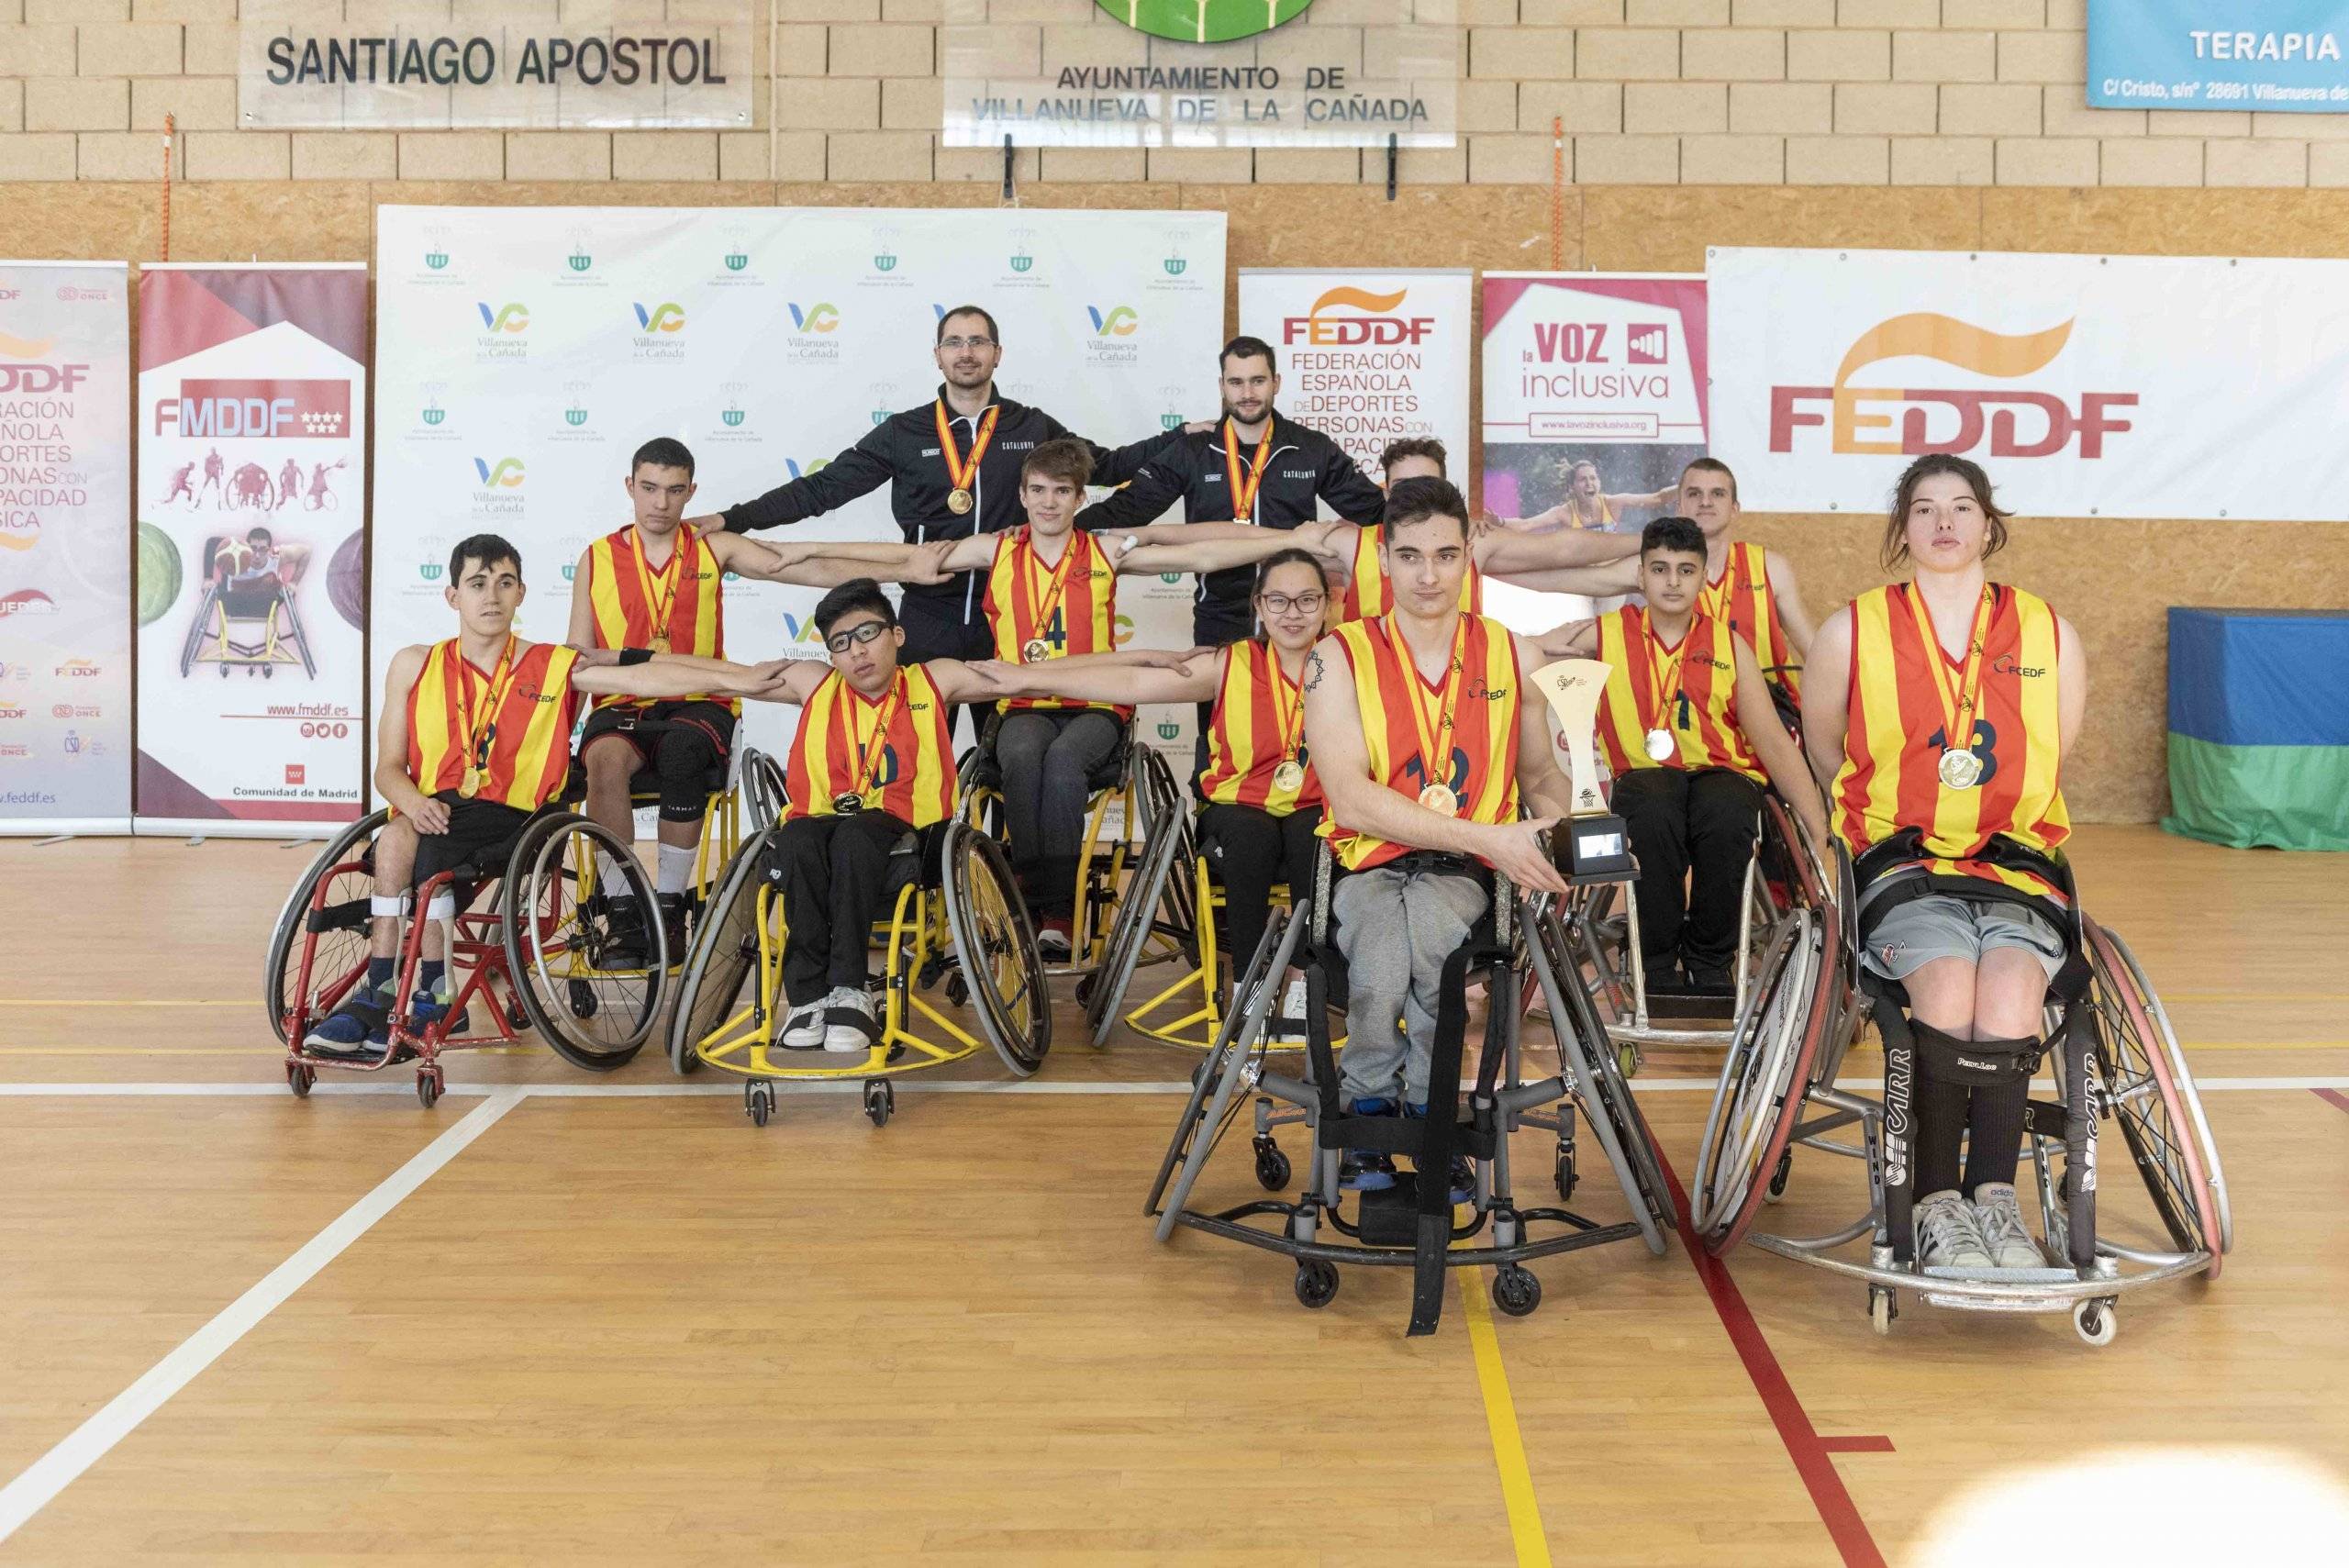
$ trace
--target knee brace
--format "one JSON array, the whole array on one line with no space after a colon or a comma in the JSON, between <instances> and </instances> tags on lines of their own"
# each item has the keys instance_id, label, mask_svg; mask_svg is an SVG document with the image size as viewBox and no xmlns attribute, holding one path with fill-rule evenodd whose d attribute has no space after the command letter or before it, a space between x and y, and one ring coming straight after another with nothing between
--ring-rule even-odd
<instances>
[{"instance_id":1,"label":"knee brace","mask_svg":"<svg viewBox=\"0 0 2349 1568\"><path fill-rule=\"evenodd\" d=\"M427 906L426 919L432 921L452 921L456 914L456 902L452 893L445 890L435 895Z\"/></svg>"},{"instance_id":2,"label":"knee brace","mask_svg":"<svg viewBox=\"0 0 2349 1568\"><path fill-rule=\"evenodd\" d=\"M410 903L410 895L372 895L369 903L370 917L380 918L398 918L406 914Z\"/></svg>"},{"instance_id":3,"label":"knee brace","mask_svg":"<svg viewBox=\"0 0 2349 1568\"><path fill-rule=\"evenodd\" d=\"M1920 1078L1971 1087L2001 1084L2027 1078L2039 1063L2044 1046L2040 1037L1999 1040L1963 1040L1912 1019L1909 1026L1914 1039L1917 1073Z\"/></svg>"},{"instance_id":4,"label":"knee brace","mask_svg":"<svg viewBox=\"0 0 2349 1568\"><path fill-rule=\"evenodd\" d=\"M698 733L680 728L663 738L656 750L655 767L660 782L659 818L668 822L699 822L705 814L707 795L705 778L718 758L715 748Z\"/></svg>"}]
</instances>

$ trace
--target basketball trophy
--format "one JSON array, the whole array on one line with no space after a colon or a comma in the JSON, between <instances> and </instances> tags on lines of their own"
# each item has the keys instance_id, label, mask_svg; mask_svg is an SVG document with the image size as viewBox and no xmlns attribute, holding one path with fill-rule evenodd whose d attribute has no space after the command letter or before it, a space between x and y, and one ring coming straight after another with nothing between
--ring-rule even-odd
<instances>
[{"instance_id":1,"label":"basketball trophy","mask_svg":"<svg viewBox=\"0 0 2349 1568\"><path fill-rule=\"evenodd\" d=\"M1533 673L1531 680L1542 695L1562 731L1568 755L1573 801L1571 813L1553 831L1551 851L1553 863L1570 884L1580 885L1631 880L1638 873L1629 849L1627 826L1620 817L1611 813L1599 791L1591 744L1595 717L1609 671L1607 662L1593 660L1564 660L1546 665Z\"/></svg>"}]
</instances>

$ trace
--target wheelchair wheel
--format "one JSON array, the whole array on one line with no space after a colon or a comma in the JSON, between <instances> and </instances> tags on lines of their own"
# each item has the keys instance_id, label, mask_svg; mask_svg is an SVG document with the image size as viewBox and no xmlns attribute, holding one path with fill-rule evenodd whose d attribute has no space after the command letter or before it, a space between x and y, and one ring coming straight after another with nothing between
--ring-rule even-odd
<instances>
[{"instance_id":1,"label":"wheelchair wheel","mask_svg":"<svg viewBox=\"0 0 2349 1568\"><path fill-rule=\"evenodd\" d=\"M1835 926L1820 927L1809 908L1798 907L1776 934L1758 968L1745 1011L1735 1026L1701 1144L1691 1195L1692 1222L1717 1257L1736 1246L1759 1207L1768 1174L1787 1148L1820 1036L1824 1035L1830 992L1820 941Z\"/></svg>"},{"instance_id":2,"label":"wheelchair wheel","mask_svg":"<svg viewBox=\"0 0 2349 1568\"><path fill-rule=\"evenodd\" d=\"M1096 1049L1105 1046L1158 918L1171 882L1184 874L1191 856L1188 826L1165 816L1152 832L1146 853L1136 867L1116 915L1101 962L1088 977L1084 995L1089 1040Z\"/></svg>"},{"instance_id":3,"label":"wheelchair wheel","mask_svg":"<svg viewBox=\"0 0 2349 1568\"><path fill-rule=\"evenodd\" d=\"M287 1044L287 1022L300 997L294 993L299 983L301 948L319 879L345 862L357 862L360 868L335 873L319 917L320 929L312 961L313 995L340 994L354 976L364 974L370 948L369 900L373 891L372 840L390 818L388 810L380 809L340 831L315 858L292 890L274 924L264 961L263 1003L279 1044Z\"/></svg>"},{"instance_id":4,"label":"wheelchair wheel","mask_svg":"<svg viewBox=\"0 0 2349 1568\"><path fill-rule=\"evenodd\" d=\"M634 1058L657 1021L667 962L665 932L657 917L654 888L629 844L584 816L554 811L529 825L513 851L503 887L505 944L510 972L533 1027L565 1061L590 1071L612 1071ZM627 892L645 915L647 951L643 966L608 967L607 955L613 942L610 906L614 895L601 862L606 858L617 867Z\"/></svg>"},{"instance_id":5,"label":"wheelchair wheel","mask_svg":"<svg viewBox=\"0 0 2349 1568\"><path fill-rule=\"evenodd\" d=\"M1001 844L961 822L949 827L944 851L946 911L960 969L979 1007L983 1030L1007 1065L1019 1076L1030 1076L1041 1067L1051 1044L1051 1002L1032 928Z\"/></svg>"},{"instance_id":6,"label":"wheelchair wheel","mask_svg":"<svg viewBox=\"0 0 2349 1568\"><path fill-rule=\"evenodd\" d=\"M674 1071L681 1076L692 1074L703 1063L696 1047L733 1016L743 984L758 957L757 887L764 850L774 829L767 827L752 836L723 871L693 940L680 980L680 989L667 1034L667 1053Z\"/></svg>"},{"instance_id":7,"label":"wheelchair wheel","mask_svg":"<svg viewBox=\"0 0 2349 1568\"><path fill-rule=\"evenodd\" d=\"M2230 1238L2220 1198L2223 1182L2215 1173L2215 1152L2190 1077L2181 1078L2184 1060L2141 970L2118 939L2091 920L2083 920L2084 934L2095 980L2082 1005L2093 1009L2098 1070L2110 1096L2110 1107L2165 1229L2179 1250L2210 1252L2209 1274L2217 1277Z\"/></svg>"},{"instance_id":8,"label":"wheelchair wheel","mask_svg":"<svg viewBox=\"0 0 2349 1568\"><path fill-rule=\"evenodd\" d=\"M1663 1229L1677 1229L1679 1221L1653 1136L1633 1098L1619 1050L1601 1031L1585 1052L1591 1063L1593 1082L1586 1086L1586 1101L1590 1116L1606 1118L1632 1168L1639 1185L1650 1198L1649 1207ZM1533 924L1551 973L1562 987L1579 984L1572 945L1560 914L1552 908ZM1570 995L1563 999L1578 1018L1550 1020L1553 1033L1570 1028L1582 1031L1602 1029L1594 1005L1585 1009ZM1557 1176L1563 1200L1575 1184L1571 1154L1562 1155Z\"/></svg>"},{"instance_id":9,"label":"wheelchair wheel","mask_svg":"<svg viewBox=\"0 0 2349 1568\"><path fill-rule=\"evenodd\" d=\"M749 820L757 828L763 829L777 822L787 801L787 784L784 767L763 751L750 747L743 755L740 784Z\"/></svg>"}]
</instances>

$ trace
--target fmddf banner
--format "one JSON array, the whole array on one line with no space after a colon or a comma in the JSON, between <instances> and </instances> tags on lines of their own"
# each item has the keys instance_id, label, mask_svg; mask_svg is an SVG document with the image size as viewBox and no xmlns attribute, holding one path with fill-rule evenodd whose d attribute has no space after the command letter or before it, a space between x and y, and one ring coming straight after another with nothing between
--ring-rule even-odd
<instances>
[{"instance_id":1,"label":"fmddf banner","mask_svg":"<svg viewBox=\"0 0 2349 1568\"><path fill-rule=\"evenodd\" d=\"M1983 463L2003 506L2038 516L2336 520L2349 480L2349 448L2339 438L2349 406L2349 262L2319 261L1722 249L1709 259L1716 449L1737 468L1745 507L1771 511L1881 511L1902 468L1920 454L1948 451Z\"/></svg>"},{"instance_id":2,"label":"fmddf banner","mask_svg":"<svg viewBox=\"0 0 2349 1568\"><path fill-rule=\"evenodd\" d=\"M2254 6L2233 0L2087 0L2087 102L2095 108L2339 113L2349 110L2349 63L2344 63L2343 42L2349 39L2349 0L2265 0Z\"/></svg>"},{"instance_id":3,"label":"fmddf banner","mask_svg":"<svg viewBox=\"0 0 2349 1568\"><path fill-rule=\"evenodd\" d=\"M505 534L525 556L524 636L562 638L573 564L590 541L629 522L624 490L630 454L654 435L683 439L698 462L694 513L715 511L823 466L892 413L936 396L935 326L945 308L974 302L995 313L1003 339L1000 388L1105 446L1134 441L1215 406L1214 350L1221 343L1225 219L1220 213L839 209L463 209L385 206L378 210L378 382L373 661L379 673L401 646L451 636L455 621L441 595L450 548L476 530ZM823 655L810 615L818 593L736 580L726 584L729 656ZM1120 584L1121 635L1171 646L1188 645L1190 580L1148 577ZM836 513L756 538L899 539L885 485ZM796 727L796 709L751 704L745 734L763 749L779 749ZM1145 735L1190 765L1188 708L1145 711Z\"/></svg>"},{"instance_id":4,"label":"fmddf banner","mask_svg":"<svg viewBox=\"0 0 2349 1568\"><path fill-rule=\"evenodd\" d=\"M0 261L0 834L126 831L129 821L131 740L128 388L127 272L125 263Z\"/></svg>"},{"instance_id":5,"label":"fmddf banner","mask_svg":"<svg viewBox=\"0 0 2349 1568\"><path fill-rule=\"evenodd\" d=\"M1456 473L1464 476L1468 458L1473 272L1463 270L1242 269L1239 284L1240 331L1273 345L1281 383L1277 405L1289 417L1330 435L1374 481L1380 480L1380 455L1390 441L1413 436L1442 440Z\"/></svg>"},{"instance_id":6,"label":"fmddf banner","mask_svg":"<svg viewBox=\"0 0 2349 1568\"><path fill-rule=\"evenodd\" d=\"M357 817L369 751L364 728L363 606L366 270L363 264L204 264L142 268L138 400L139 722L136 804L139 831L317 837Z\"/></svg>"},{"instance_id":7,"label":"fmddf banner","mask_svg":"<svg viewBox=\"0 0 2349 1568\"><path fill-rule=\"evenodd\" d=\"M1662 513L1643 498L1675 484L1684 464L1707 451L1709 346L1704 278L1673 274L1485 273L1483 284L1483 506L1501 517L1524 517L1568 505L1576 526L1612 529L1631 528ZM1521 631L1540 630L1589 611L1588 600L1491 584L1486 601L1493 613Z\"/></svg>"}]
</instances>

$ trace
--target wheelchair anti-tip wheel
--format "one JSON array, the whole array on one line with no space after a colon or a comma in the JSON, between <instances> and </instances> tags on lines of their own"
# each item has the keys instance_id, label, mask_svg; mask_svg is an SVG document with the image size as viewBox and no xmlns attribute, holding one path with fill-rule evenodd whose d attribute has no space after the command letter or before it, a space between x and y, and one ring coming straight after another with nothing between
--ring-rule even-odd
<instances>
[{"instance_id":1,"label":"wheelchair anti-tip wheel","mask_svg":"<svg viewBox=\"0 0 2349 1568\"><path fill-rule=\"evenodd\" d=\"M365 972L370 950L370 899L373 894L373 840L389 820L390 812L381 809L343 828L314 859L294 888L274 924L264 961L263 1002L278 1043L288 1044L287 1023L301 998L295 993L301 976L298 957L320 877L332 873L325 906L317 917L318 940L312 960L311 978L315 995L337 1000ZM296 1095L307 1094L307 1083L293 1085Z\"/></svg>"},{"instance_id":2,"label":"wheelchair anti-tip wheel","mask_svg":"<svg viewBox=\"0 0 2349 1568\"><path fill-rule=\"evenodd\" d=\"M515 847L502 889L507 960L531 1024L565 1062L590 1071L612 1071L632 1060L652 1031L661 1005L668 955L653 885L629 843L582 815L555 811L530 823ZM643 928L643 954L623 965L616 962L612 905L620 896L634 897Z\"/></svg>"},{"instance_id":3,"label":"wheelchair anti-tip wheel","mask_svg":"<svg viewBox=\"0 0 2349 1568\"><path fill-rule=\"evenodd\" d=\"M948 826L942 856L946 910L959 969L982 1016L985 1033L1008 1068L1021 1077L1032 1075L1041 1065L1051 1047L1051 1004L1034 932L1002 845L960 821Z\"/></svg>"}]
</instances>

